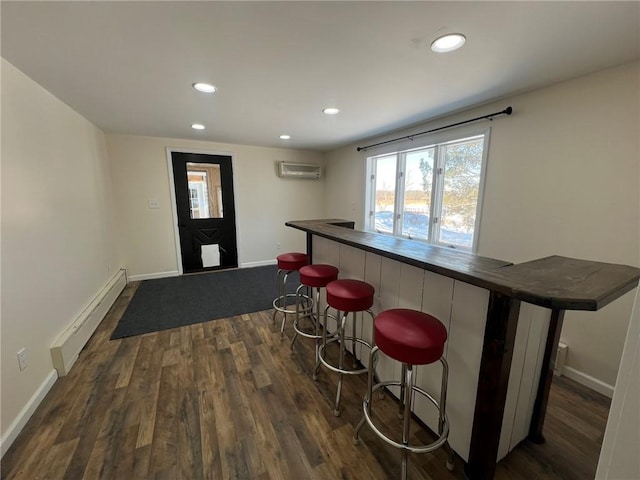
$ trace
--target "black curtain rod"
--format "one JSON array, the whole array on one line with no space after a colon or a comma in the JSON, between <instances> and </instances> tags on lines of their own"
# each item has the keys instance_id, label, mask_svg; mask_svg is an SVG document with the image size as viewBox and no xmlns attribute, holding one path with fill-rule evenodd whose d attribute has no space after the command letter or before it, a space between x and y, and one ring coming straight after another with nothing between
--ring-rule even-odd
<instances>
[{"instance_id":1,"label":"black curtain rod","mask_svg":"<svg viewBox=\"0 0 640 480\"><path fill-rule=\"evenodd\" d=\"M413 138L419 136L438 131L473 122L486 119L491 120L493 117L505 114L507 115L511 115L513 110L511 106L509 106L502 111L482 116L452 124L440 127L430 130L385 141L362 147L357 147L357 151L365 151L370 148L407 139L413 140Z\"/></svg>"}]
</instances>

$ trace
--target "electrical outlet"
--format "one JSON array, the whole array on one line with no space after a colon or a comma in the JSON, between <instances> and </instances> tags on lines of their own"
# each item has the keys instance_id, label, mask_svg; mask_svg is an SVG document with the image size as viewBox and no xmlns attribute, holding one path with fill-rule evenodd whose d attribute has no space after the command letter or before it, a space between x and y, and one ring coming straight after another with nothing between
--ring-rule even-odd
<instances>
[{"instance_id":1,"label":"electrical outlet","mask_svg":"<svg viewBox=\"0 0 640 480\"><path fill-rule=\"evenodd\" d=\"M276 244L276 250L278 250L278 252L281 248L281 244L282 243L278 242Z\"/></svg>"},{"instance_id":2,"label":"electrical outlet","mask_svg":"<svg viewBox=\"0 0 640 480\"><path fill-rule=\"evenodd\" d=\"M160 203L158 199L148 199L148 208L151 209L159 209L160 207Z\"/></svg>"},{"instance_id":3,"label":"electrical outlet","mask_svg":"<svg viewBox=\"0 0 640 480\"><path fill-rule=\"evenodd\" d=\"M17 352L17 356L18 360L19 368L21 371L26 369L28 365L26 348L23 348Z\"/></svg>"}]
</instances>

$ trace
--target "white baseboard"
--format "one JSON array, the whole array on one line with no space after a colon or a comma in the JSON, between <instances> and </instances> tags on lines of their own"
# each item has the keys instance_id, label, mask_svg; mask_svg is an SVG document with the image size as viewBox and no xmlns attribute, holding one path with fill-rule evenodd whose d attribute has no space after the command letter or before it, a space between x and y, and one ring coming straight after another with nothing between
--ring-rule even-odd
<instances>
[{"instance_id":1,"label":"white baseboard","mask_svg":"<svg viewBox=\"0 0 640 480\"><path fill-rule=\"evenodd\" d=\"M271 260L254 262L247 262L240 265L240 268L249 268L262 266L273 265L274 265L278 262L274 259Z\"/></svg>"},{"instance_id":2,"label":"white baseboard","mask_svg":"<svg viewBox=\"0 0 640 480\"><path fill-rule=\"evenodd\" d=\"M178 271L167 271L165 272L161 272L149 274L136 275L132 275L128 276L128 281L137 281L155 279L165 278L178 276L180 275ZM252 262L248 262L240 264L238 268L248 268L271 265L276 265L276 259L271 259L271 260Z\"/></svg>"},{"instance_id":3,"label":"white baseboard","mask_svg":"<svg viewBox=\"0 0 640 480\"><path fill-rule=\"evenodd\" d=\"M167 271L165 272L161 272L149 274L135 275L128 276L128 281L137 281L155 279L171 277L179 276L179 271Z\"/></svg>"},{"instance_id":4,"label":"white baseboard","mask_svg":"<svg viewBox=\"0 0 640 480\"><path fill-rule=\"evenodd\" d=\"M563 374L567 377L589 388L610 398L612 398L615 387L593 377L574 368L565 365Z\"/></svg>"},{"instance_id":5,"label":"white baseboard","mask_svg":"<svg viewBox=\"0 0 640 480\"><path fill-rule=\"evenodd\" d=\"M56 370L54 368L49 374L18 415L8 428L2 435L0 442L0 457L3 456L13 443L28 421L58 378Z\"/></svg>"}]
</instances>

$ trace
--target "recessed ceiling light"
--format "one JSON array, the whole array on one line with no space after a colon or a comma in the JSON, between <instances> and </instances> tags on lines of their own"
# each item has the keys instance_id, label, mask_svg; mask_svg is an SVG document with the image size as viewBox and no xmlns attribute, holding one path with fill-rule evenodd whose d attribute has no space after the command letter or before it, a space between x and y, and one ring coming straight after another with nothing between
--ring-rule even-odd
<instances>
[{"instance_id":1,"label":"recessed ceiling light","mask_svg":"<svg viewBox=\"0 0 640 480\"><path fill-rule=\"evenodd\" d=\"M216 87L210 84L206 83L195 83L191 86L197 90L201 92L208 93L213 93L216 91Z\"/></svg>"},{"instance_id":2,"label":"recessed ceiling light","mask_svg":"<svg viewBox=\"0 0 640 480\"><path fill-rule=\"evenodd\" d=\"M323 108L323 113L327 114L328 115L334 115L338 113L339 113L340 110L337 108L333 107Z\"/></svg>"},{"instance_id":3,"label":"recessed ceiling light","mask_svg":"<svg viewBox=\"0 0 640 480\"><path fill-rule=\"evenodd\" d=\"M283 140L289 140L291 138L290 135L283 134L282 136L281 134L279 138Z\"/></svg>"},{"instance_id":4,"label":"recessed ceiling light","mask_svg":"<svg viewBox=\"0 0 640 480\"><path fill-rule=\"evenodd\" d=\"M439 53L445 53L453 51L458 49L464 45L466 38L464 35L457 33L443 35L435 40L434 40L431 46L432 51Z\"/></svg>"},{"instance_id":5,"label":"recessed ceiling light","mask_svg":"<svg viewBox=\"0 0 640 480\"><path fill-rule=\"evenodd\" d=\"M205 128L206 127L202 124L195 123L191 125L191 129L192 128L196 130L204 130Z\"/></svg>"}]
</instances>

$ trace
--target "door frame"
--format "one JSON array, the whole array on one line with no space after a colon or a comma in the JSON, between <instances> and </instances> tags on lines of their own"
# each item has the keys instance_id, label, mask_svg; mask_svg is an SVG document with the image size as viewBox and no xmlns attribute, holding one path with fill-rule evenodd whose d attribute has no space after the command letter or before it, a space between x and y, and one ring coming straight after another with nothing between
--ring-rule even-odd
<instances>
[{"instance_id":1,"label":"door frame","mask_svg":"<svg viewBox=\"0 0 640 480\"><path fill-rule=\"evenodd\" d=\"M175 189L175 181L173 173L172 153L188 153L208 155L217 155L230 157L233 167L235 158L234 153L222 151L175 147L165 147L171 200L171 206L174 236L174 243L176 258L178 275L183 275L184 273L182 262L179 231ZM235 207L236 243L238 247L240 244L238 221L238 202L237 191L236 176L235 169L232 180L234 193L233 194ZM237 248L238 267L241 268L241 256L240 249Z\"/></svg>"}]
</instances>

